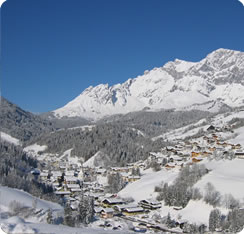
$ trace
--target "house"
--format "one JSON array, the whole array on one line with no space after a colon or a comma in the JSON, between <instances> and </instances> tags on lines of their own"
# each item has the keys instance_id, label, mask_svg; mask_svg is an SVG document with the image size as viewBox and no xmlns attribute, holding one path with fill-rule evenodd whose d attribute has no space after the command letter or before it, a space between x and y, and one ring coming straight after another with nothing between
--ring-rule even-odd
<instances>
[{"instance_id":1,"label":"house","mask_svg":"<svg viewBox=\"0 0 244 234\"><path fill-rule=\"evenodd\" d=\"M134 182L140 179L141 177L140 176L130 175L128 178L128 182Z\"/></svg>"},{"instance_id":2,"label":"house","mask_svg":"<svg viewBox=\"0 0 244 234\"><path fill-rule=\"evenodd\" d=\"M104 209L101 207L94 207L94 211L95 215L101 216L99 215L101 215L101 211Z\"/></svg>"},{"instance_id":3,"label":"house","mask_svg":"<svg viewBox=\"0 0 244 234\"><path fill-rule=\"evenodd\" d=\"M241 145L239 144L235 144L237 145L233 145L232 148L233 149L241 149Z\"/></svg>"},{"instance_id":4,"label":"house","mask_svg":"<svg viewBox=\"0 0 244 234\"><path fill-rule=\"evenodd\" d=\"M103 218L107 219L108 218L112 218L114 214L114 210L111 208L102 208L102 210L100 212L100 217Z\"/></svg>"},{"instance_id":5,"label":"house","mask_svg":"<svg viewBox=\"0 0 244 234\"><path fill-rule=\"evenodd\" d=\"M183 158L177 155L172 155L169 160L173 161L171 162L176 161L182 161L183 159Z\"/></svg>"},{"instance_id":6,"label":"house","mask_svg":"<svg viewBox=\"0 0 244 234\"><path fill-rule=\"evenodd\" d=\"M192 162L196 163L202 161L203 159L203 157L194 157L193 159L192 157Z\"/></svg>"},{"instance_id":7,"label":"house","mask_svg":"<svg viewBox=\"0 0 244 234\"><path fill-rule=\"evenodd\" d=\"M212 125L210 125L207 129L208 132L212 132L215 131L215 127Z\"/></svg>"},{"instance_id":8,"label":"house","mask_svg":"<svg viewBox=\"0 0 244 234\"><path fill-rule=\"evenodd\" d=\"M167 163L165 166L166 169L170 169L175 168L175 163L174 163L170 162L172 163Z\"/></svg>"},{"instance_id":9,"label":"house","mask_svg":"<svg viewBox=\"0 0 244 234\"><path fill-rule=\"evenodd\" d=\"M115 205L122 204L124 203L124 201L120 199L114 198L106 198L102 200L102 205L105 207L111 207Z\"/></svg>"},{"instance_id":10,"label":"house","mask_svg":"<svg viewBox=\"0 0 244 234\"><path fill-rule=\"evenodd\" d=\"M161 203L153 199L144 199L146 200L141 200L138 204L142 207L146 209L152 209L150 210L161 208Z\"/></svg>"},{"instance_id":11,"label":"house","mask_svg":"<svg viewBox=\"0 0 244 234\"><path fill-rule=\"evenodd\" d=\"M48 176L48 173L46 172L41 172L40 175L40 179L44 181L47 180Z\"/></svg>"},{"instance_id":12,"label":"house","mask_svg":"<svg viewBox=\"0 0 244 234\"><path fill-rule=\"evenodd\" d=\"M66 186L68 190L75 189L80 189L80 185L78 184L67 184Z\"/></svg>"},{"instance_id":13,"label":"house","mask_svg":"<svg viewBox=\"0 0 244 234\"><path fill-rule=\"evenodd\" d=\"M192 158L200 156L200 153L198 152L193 152L195 151L191 152L191 156Z\"/></svg>"},{"instance_id":14,"label":"house","mask_svg":"<svg viewBox=\"0 0 244 234\"><path fill-rule=\"evenodd\" d=\"M113 207L115 211L120 212L124 211L126 208L134 208L138 207L138 205L134 203L130 203L128 204L124 204L116 205Z\"/></svg>"},{"instance_id":15,"label":"house","mask_svg":"<svg viewBox=\"0 0 244 234\"><path fill-rule=\"evenodd\" d=\"M235 156L236 156L241 159L244 159L244 151L241 151L239 150L235 152Z\"/></svg>"},{"instance_id":16,"label":"house","mask_svg":"<svg viewBox=\"0 0 244 234\"><path fill-rule=\"evenodd\" d=\"M97 174L100 175L106 175L107 170L104 168L98 168L96 171Z\"/></svg>"},{"instance_id":17,"label":"house","mask_svg":"<svg viewBox=\"0 0 244 234\"><path fill-rule=\"evenodd\" d=\"M61 179L62 175L62 172L60 171L54 171L50 174L52 174L52 178L55 180Z\"/></svg>"},{"instance_id":18,"label":"house","mask_svg":"<svg viewBox=\"0 0 244 234\"><path fill-rule=\"evenodd\" d=\"M125 208L122 213L127 216L136 215L138 215L144 213L144 209L141 207L133 207L131 208Z\"/></svg>"},{"instance_id":19,"label":"house","mask_svg":"<svg viewBox=\"0 0 244 234\"><path fill-rule=\"evenodd\" d=\"M67 184L76 184L78 180L77 181L77 177L71 176L64 176L64 182Z\"/></svg>"},{"instance_id":20,"label":"house","mask_svg":"<svg viewBox=\"0 0 244 234\"><path fill-rule=\"evenodd\" d=\"M129 174L130 173L123 172L121 173L120 173L124 182L128 182Z\"/></svg>"},{"instance_id":21,"label":"house","mask_svg":"<svg viewBox=\"0 0 244 234\"><path fill-rule=\"evenodd\" d=\"M72 193L69 191L56 191L55 194L58 195L62 196L69 195Z\"/></svg>"}]
</instances>

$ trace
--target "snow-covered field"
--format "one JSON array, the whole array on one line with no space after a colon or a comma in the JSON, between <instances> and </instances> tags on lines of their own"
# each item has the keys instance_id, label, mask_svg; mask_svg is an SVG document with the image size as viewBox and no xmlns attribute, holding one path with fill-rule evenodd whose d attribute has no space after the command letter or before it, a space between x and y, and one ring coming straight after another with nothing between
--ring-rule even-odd
<instances>
[{"instance_id":1,"label":"snow-covered field","mask_svg":"<svg viewBox=\"0 0 244 234\"><path fill-rule=\"evenodd\" d=\"M21 145L21 144L20 140L17 139L11 136L10 135L3 132L0 132L0 139L9 143L11 143L15 145Z\"/></svg>"},{"instance_id":2,"label":"snow-covered field","mask_svg":"<svg viewBox=\"0 0 244 234\"><path fill-rule=\"evenodd\" d=\"M155 186L159 185L163 182L168 182L169 184L174 181L178 174L178 170L172 170L168 171L165 169L160 170L162 171L155 172L150 169L148 170L147 170L145 175L143 175L141 179L135 182L131 183L118 193L119 196L126 198L131 197L137 202L141 200L151 198L155 198L157 194L154 191Z\"/></svg>"},{"instance_id":3,"label":"snow-covered field","mask_svg":"<svg viewBox=\"0 0 244 234\"><path fill-rule=\"evenodd\" d=\"M243 171L244 165L244 159L235 159L230 161L231 160L212 161L208 162L205 164L207 168L211 170L211 171L195 184L195 187L197 187L204 191L204 188L208 182L212 183L218 192L219 191L222 195L227 194L231 194L236 198L243 202L244 202L244 175Z\"/></svg>"},{"instance_id":4,"label":"snow-covered field","mask_svg":"<svg viewBox=\"0 0 244 234\"><path fill-rule=\"evenodd\" d=\"M49 233L58 234L62 233L69 234L79 233L86 234L105 234L114 233L114 231L95 228L90 227L88 228L74 228L62 225L55 225L47 224L45 221L48 209L52 209L54 217L56 212L59 215L63 213L63 209L60 205L37 198L23 191L6 187L0 186L0 234L11 233L34 233L51 234ZM12 201L16 201L27 207L32 207L35 200L37 201L36 206L37 212L40 211L37 216L29 217L26 219L16 216L10 216L5 213L9 211L9 207ZM116 231L116 233L121 234L125 232L120 231Z\"/></svg>"},{"instance_id":5,"label":"snow-covered field","mask_svg":"<svg viewBox=\"0 0 244 234\"><path fill-rule=\"evenodd\" d=\"M47 149L47 146L46 145L42 145L42 146L35 143L35 144L28 146L24 148L24 151L29 152L36 154L38 154L38 152L42 152Z\"/></svg>"},{"instance_id":6,"label":"snow-covered field","mask_svg":"<svg viewBox=\"0 0 244 234\"><path fill-rule=\"evenodd\" d=\"M0 203L1 209L7 211L11 202L14 201L21 202L19 203L23 204L28 207L32 207L32 204L35 199L32 195L26 192L20 190L2 186L0 186ZM54 211L62 211L63 209L60 205L47 201L36 198L37 203L36 205L37 209L41 209L46 210L51 209Z\"/></svg>"}]
</instances>

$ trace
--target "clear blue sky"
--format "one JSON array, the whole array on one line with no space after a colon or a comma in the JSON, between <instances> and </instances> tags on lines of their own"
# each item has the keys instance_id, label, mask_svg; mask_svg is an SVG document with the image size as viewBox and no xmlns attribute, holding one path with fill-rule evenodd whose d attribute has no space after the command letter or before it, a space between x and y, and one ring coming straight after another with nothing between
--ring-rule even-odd
<instances>
[{"instance_id":1,"label":"clear blue sky","mask_svg":"<svg viewBox=\"0 0 244 234\"><path fill-rule=\"evenodd\" d=\"M2 95L22 108L36 113L50 111L62 106L77 96L88 86L103 83L113 84L120 83L143 73L145 69L150 69L164 65L168 61L177 58L192 61L198 61L214 50L220 48L225 48L244 51L244 8L238 0L6 0L1 9L1 33L2 53L0 74Z\"/></svg>"}]
</instances>

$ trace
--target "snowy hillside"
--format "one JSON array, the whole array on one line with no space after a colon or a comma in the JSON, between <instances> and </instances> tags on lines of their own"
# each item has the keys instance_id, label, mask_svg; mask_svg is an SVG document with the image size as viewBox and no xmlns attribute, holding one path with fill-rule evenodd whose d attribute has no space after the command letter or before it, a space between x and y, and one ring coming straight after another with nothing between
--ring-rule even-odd
<instances>
[{"instance_id":1,"label":"snowy hillside","mask_svg":"<svg viewBox=\"0 0 244 234\"><path fill-rule=\"evenodd\" d=\"M99 234L113 233L112 231L99 229L90 227L91 228L74 228L62 225L55 225L47 224L46 220L48 209L52 210L54 216L58 215L62 215L63 211L63 207L55 203L50 202L36 198L28 193L19 190L6 187L0 186L0 215L1 219L0 226L0 233L35 233L56 233L54 234L65 233L69 234L78 233L90 234L94 233ZM29 217L25 218L22 217L9 215L11 202L15 201L24 206L29 208L33 207L33 202L36 201L36 210L35 214ZM117 231L118 234L122 232Z\"/></svg>"},{"instance_id":2,"label":"snowy hillside","mask_svg":"<svg viewBox=\"0 0 244 234\"><path fill-rule=\"evenodd\" d=\"M193 63L176 59L175 61L169 62L162 67L154 69L150 71L145 71L143 75L128 80L124 83L115 85L110 87L108 84L101 84L95 87L91 86L85 90L76 98L63 107L54 111L54 115L59 118L64 117L82 117L90 119L96 119L115 114L123 114L148 108L154 110L174 108L179 109L191 109L193 108L202 110L217 111L223 103L232 106L239 106L243 104L244 98L244 83L243 79L244 73L244 53L225 49L218 49L199 62Z\"/></svg>"},{"instance_id":3,"label":"snowy hillside","mask_svg":"<svg viewBox=\"0 0 244 234\"><path fill-rule=\"evenodd\" d=\"M10 135L3 132L0 132L0 139L9 143L16 145L21 145L21 144L20 140L17 139L11 136Z\"/></svg>"}]
</instances>

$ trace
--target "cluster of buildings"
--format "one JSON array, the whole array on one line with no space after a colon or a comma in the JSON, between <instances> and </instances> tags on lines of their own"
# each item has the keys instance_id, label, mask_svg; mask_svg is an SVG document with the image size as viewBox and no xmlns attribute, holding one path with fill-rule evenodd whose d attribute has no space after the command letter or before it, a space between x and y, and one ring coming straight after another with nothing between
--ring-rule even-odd
<instances>
[{"instance_id":1,"label":"cluster of buildings","mask_svg":"<svg viewBox=\"0 0 244 234\"><path fill-rule=\"evenodd\" d=\"M171 169L175 168L179 169L188 164L189 165L200 162L205 158L214 157L218 154L234 157L244 159L244 152L240 144L232 144L222 138L222 133L231 132L232 130L231 126L226 126L222 128L217 128L211 125L205 131L203 136L196 139L192 139L184 141L179 141L173 146L169 146L162 149L161 152L151 152L148 158L145 163L148 165L153 162L155 162L159 164L161 168Z\"/></svg>"},{"instance_id":2,"label":"cluster of buildings","mask_svg":"<svg viewBox=\"0 0 244 234\"><path fill-rule=\"evenodd\" d=\"M160 169L164 168L168 170L179 169L185 166L200 162L206 158L213 157L217 154L226 155L230 155L244 159L244 153L240 144L232 144L222 139L222 132L232 132L231 127L217 128L211 125L203 134L201 137L176 142L175 146L169 146L162 149L161 152L151 152L146 160L128 164L126 167L112 167L108 168L96 167L93 168L74 165L69 165L66 161L61 161L54 167L50 170L43 170L39 176L40 180L53 186L56 195L65 199L73 210L77 209L82 196L90 196L94 198L95 203L94 212L98 218L107 219L116 216L142 216L153 210L161 208L161 202L146 198L138 203L127 202L117 197L116 194L107 194L107 178L109 175L119 173L126 184L135 182L141 178L140 173L156 162L160 167Z\"/></svg>"}]
</instances>

